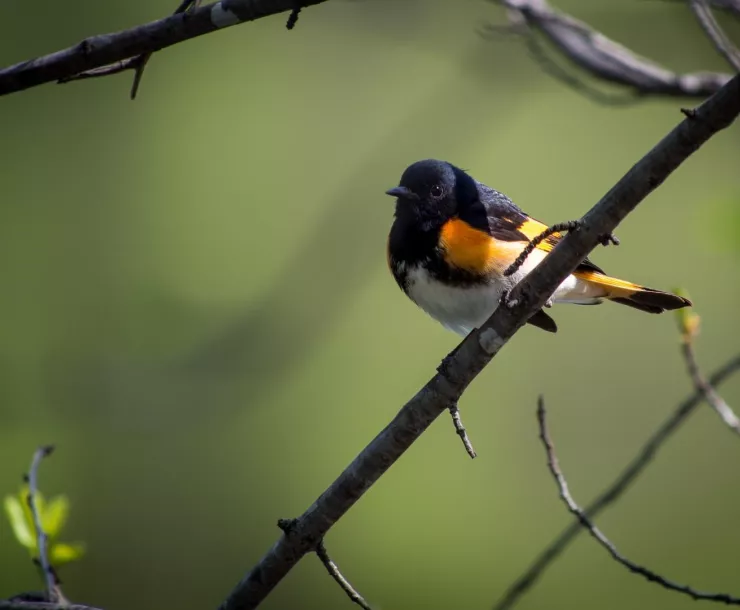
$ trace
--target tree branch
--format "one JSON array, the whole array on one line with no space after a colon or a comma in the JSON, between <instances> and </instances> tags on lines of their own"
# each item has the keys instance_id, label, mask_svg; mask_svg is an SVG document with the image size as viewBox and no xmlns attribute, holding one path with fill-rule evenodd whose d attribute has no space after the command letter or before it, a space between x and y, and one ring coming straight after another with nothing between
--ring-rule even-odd
<instances>
[{"instance_id":1,"label":"tree branch","mask_svg":"<svg viewBox=\"0 0 740 610\"><path fill-rule=\"evenodd\" d=\"M0 70L0 95L21 91L47 82L68 80L75 75L126 61L137 56L146 55L192 38L234 25L251 21L276 14L322 3L327 0L223 0L190 11L177 13L163 19L115 33L100 35L87 38L76 45L55 53L19 63Z\"/></svg>"},{"instance_id":2,"label":"tree branch","mask_svg":"<svg viewBox=\"0 0 740 610\"><path fill-rule=\"evenodd\" d=\"M677 74L644 57L640 56L582 22L552 8L546 0L495 0L507 8L514 17L516 25L515 31L520 30L526 35L530 51L545 70L569 86L601 103L621 104L634 102L639 96L648 94L681 97L705 97L715 92L732 77L727 74L706 72ZM540 42L534 36L539 33L566 57L598 79L627 86L631 89L633 95L618 97L601 92L567 72L552 60ZM489 31L499 31L497 27L490 27Z\"/></svg>"},{"instance_id":3,"label":"tree branch","mask_svg":"<svg viewBox=\"0 0 740 610\"><path fill-rule=\"evenodd\" d=\"M734 69L736 71L740 72L740 54L715 18L710 5L707 0L690 0L690 6L700 25L711 40L718 51Z\"/></svg>"},{"instance_id":4,"label":"tree branch","mask_svg":"<svg viewBox=\"0 0 740 610\"><path fill-rule=\"evenodd\" d=\"M649 581L654 582L667 589L685 594L695 600L705 600L719 602L731 605L740 605L740 598L722 593L714 593L698 591L692 587L674 582L651 570L632 561L620 553L616 547L591 521L584 511L580 508L571 495L565 478L561 470L547 426L544 399L539 396L537 414L541 439L546 451L548 467L557 484L561 498L569 510L597 542L608 551L612 558L632 572L641 575Z\"/></svg>"},{"instance_id":5,"label":"tree branch","mask_svg":"<svg viewBox=\"0 0 740 610\"><path fill-rule=\"evenodd\" d=\"M33 519L38 551L38 564L41 570L46 587L46 592L49 602L64 604L68 602L62 592L55 572L49 560L47 544L49 539L43 528L41 516L37 505L38 489L38 470L42 460L54 451L53 445L46 445L38 448L34 453L27 478L29 491L26 500Z\"/></svg>"},{"instance_id":6,"label":"tree branch","mask_svg":"<svg viewBox=\"0 0 740 610\"><path fill-rule=\"evenodd\" d=\"M620 221L667 178L669 174L714 134L730 125L740 112L740 76L736 76L675 128L623 177L582 219L580 228L567 234L548 256L512 291L511 300L517 305L498 308L482 327L471 332L448 358L444 366L400 411L395 417L295 522L244 577L220 606L221 610L244 610L256 607L308 551L313 550L326 533L410 446L439 415L457 401L470 383L527 320L542 307L557 287L601 241L603 235L612 233Z\"/></svg>"},{"instance_id":7,"label":"tree branch","mask_svg":"<svg viewBox=\"0 0 740 610\"><path fill-rule=\"evenodd\" d=\"M702 402L705 396L701 390L696 389L693 395L683 401L676 409L653 433L637 454L616 478L584 511L592 520L622 495L654 459L664 443L674 434ZM570 525L563 529L556 539L546 547L529 567L509 588L499 602L494 606L494 610L507 610L515 605L518 601L539 579L548 567L561 555L576 536L583 531L579 521L573 521ZM708 381L711 386L716 387L728 379L740 369L740 354L737 354L712 375Z\"/></svg>"}]
</instances>

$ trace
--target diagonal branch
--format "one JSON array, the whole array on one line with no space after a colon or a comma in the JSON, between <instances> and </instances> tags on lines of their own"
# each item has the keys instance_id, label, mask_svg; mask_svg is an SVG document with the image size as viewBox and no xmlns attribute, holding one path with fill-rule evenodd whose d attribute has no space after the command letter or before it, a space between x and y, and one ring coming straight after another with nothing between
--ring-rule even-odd
<instances>
[{"instance_id":1,"label":"diagonal branch","mask_svg":"<svg viewBox=\"0 0 740 610\"><path fill-rule=\"evenodd\" d=\"M616 98L597 90L569 74L552 60L535 35L540 34L563 55L598 79L627 86L637 95L666 95L680 97L703 97L713 94L732 77L727 74L704 72L677 74L650 60L635 53L584 23L551 7L546 0L495 0L510 11L526 36L530 50L537 61L551 74L568 85L600 102L612 104L630 103L636 100L636 96ZM488 31L499 31L495 26Z\"/></svg>"},{"instance_id":2,"label":"diagonal branch","mask_svg":"<svg viewBox=\"0 0 740 610\"><path fill-rule=\"evenodd\" d=\"M163 19L115 33L94 36L86 39L76 45L55 53L19 63L0 70L0 95L16 92L49 82L67 80L76 75L122 62L122 69L130 68L126 61L223 28L276 14L322 3L327 0L222 0L190 11L177 13Z\"/></svg>"},{"instance_id":3,"label":"diagonal branch","mask_svg":"<svg viewBox=\"0 0 740 610\"><path fill-rule=\"evenodd\" d=\"M592 520L622 495L653 460L663 445L681 426L703 401L704 393L697 389L694 394L682 402L676 409L653 433L634 458L617 477L584 511ZM562 553L583 529L577 520L562 530L554 541L546 547L523 574L514 582L494 607L494 610L507 610L515 605L524 594L535 584L545 571ZM740 370L740 354L733 357L711 376L708 383L715 388Z\"/></svg>"},{"instance_id":4,"label":"diagonal branch","mask_svg":"<svg viewBox=\"0 0 740 610\"><path fill-rule=\"evenodd\" d=\"M734 69L736 71L740 72L740 53L719 24L714 15L711 7L707 0L690 0L690 6L699 23L718 51Z\"/></svg>"},{"instance_id":5,"label":"diagonal branch","mask_svg":"<svg viewBox=\"0 0 740 610\"><path fill-rule=\"evenodd\" d=\"M637 564L620 553L616 547L592 522L583 510L575 501L570 493L567 482L561 470L547 426L544 399L540 396L538 402L537 416L540 430L540 438L546 450L548 467L559 488L560 496L570 512L577 518L580 523L598 543L608 551L612 558L632 572L641 575L649 581L654 582L667 589L685 594L695 600L703 600L719 602L731 605L740 605L740 598L723 593L715 593L699 591L689 586L680 584L668 579L644 566Z\"/></svg>"},{"instance_id":6,"label":"diagonal branch","mask_svg":"<svg viewBox=\"0 0 740 610\"><path fill-rule=\"evenodd\" d=\"M546 258L519 284L512 290L510 302L517 305L498 308L482 327L471 332L446 360L445 365L399 412L339 476L272 546L257 564L244 576L221 606L221 610L244 610L256 608L307 552L311 552L330 529L412 444L438 416L456 402L470 383L532 315L542 308L558 286L601 241L604 235L611 234L622 219L656 188L686 159L714 134L730 125L740 112L740 76L736 76L676 127L632 168L581 220L581 228L567 234Z\"/></svg>"}]
</instances>

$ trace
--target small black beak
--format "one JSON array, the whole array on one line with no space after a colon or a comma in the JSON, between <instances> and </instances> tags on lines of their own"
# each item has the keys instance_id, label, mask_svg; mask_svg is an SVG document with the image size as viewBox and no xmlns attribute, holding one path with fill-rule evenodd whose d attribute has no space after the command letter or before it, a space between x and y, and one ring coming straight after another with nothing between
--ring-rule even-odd
<instances>
[{"instance_id":1,"label":"small black beak","mask_svg":"<svg viewBox=\"0 0 740 610\"><path fill-rule=\"evenodd\" d=\"M397 186L386 191L387 195L401 199L418 199L418 196L406 187L401 186Z\"/></svg>"}]
</instances>

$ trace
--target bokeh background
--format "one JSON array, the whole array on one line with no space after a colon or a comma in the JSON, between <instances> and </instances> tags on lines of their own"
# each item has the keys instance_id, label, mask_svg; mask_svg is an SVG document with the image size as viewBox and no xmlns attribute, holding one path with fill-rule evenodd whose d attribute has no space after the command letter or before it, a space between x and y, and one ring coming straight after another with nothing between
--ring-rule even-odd
<instances>
[{"instance_id":1,"label":"bokeh background","mask_svg":"<svg viewBox=\"0 0 740 610\"><path fill-rule=\"evenodd\" d=\"M3 98L0 230L0 494L16 492L36 445L52 442L59 448L40 473L43 491L68 494L73 504L65 539L87 543L87 557L61 571L70 598L109 609L214 608L278 536L275 519L299 515L433 373L440 360L459 341L404 298L385 267L385 246L394 202L383 194L415 159L438 156L460 165L546 223L578 217L679 120L686 100L650 100L628 107L598 106L542 73L515 37L481 37L483 25L506 22L502 8L480 0L335 0L303 12L294 32L280 15L181 44L153 57L135 103L127 99L131 75L38 88ZM378 609L489 608L534 556L569 520L545 465L535 422L536 396L547 396L553 436L576 499L585 504L610 480L689 391L674 320L607 304L597 308L556 307L557 336L525 327L465 393L461 411L480 457L469 460L445 415L328 534L326 546L349 578ZM697 355L707 373L739 350L740 129L736 126L711 140L618 228L622 246L595 251L593 259L613 274L658 287L688 289L703 320ZM740 443L706 406L668 443L640 482L598 522L628 556L683 583L739 594ZM5 65L70 45L88 35L121 29L166 15L175 7L167 0L40 2L0 2L0 58ZM633 48L680 71L726 68L681 2L560 0L557 5ZM583 534L518 607L693 609L692 600L666 591L627 572ZM315 557L307 556L264 604L265 609L352 607ZM0 598L40 587L35 571L0 515ZM740 409L740 379L722 387L726 400Z\"/></svg>"}]
</instances>

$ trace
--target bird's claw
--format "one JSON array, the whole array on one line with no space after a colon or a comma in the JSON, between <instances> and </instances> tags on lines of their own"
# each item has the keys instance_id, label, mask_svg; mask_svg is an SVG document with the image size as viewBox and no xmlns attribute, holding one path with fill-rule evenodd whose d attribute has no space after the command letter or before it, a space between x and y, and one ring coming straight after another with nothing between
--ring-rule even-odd
<instances>
[{"instance_id":1,"label":"bird's claw","mask_svg":"<svg viewBox=\"0 0 740 610\"><path fill-rule=\"evenodd\" d=\"M599 241L603 246L607 246L611 244L616 246L620 245L620 241L613 233L604 234L599 237Z\"/></svg>"}]
</instances>

